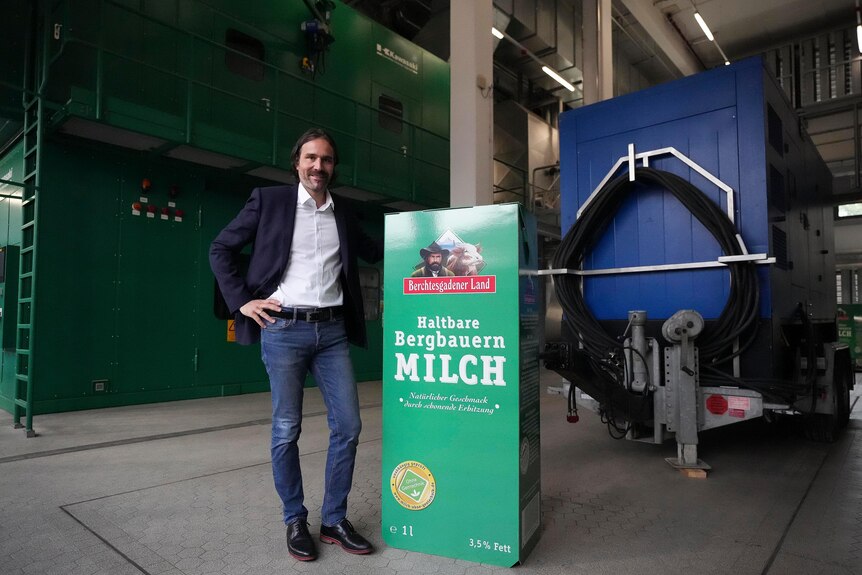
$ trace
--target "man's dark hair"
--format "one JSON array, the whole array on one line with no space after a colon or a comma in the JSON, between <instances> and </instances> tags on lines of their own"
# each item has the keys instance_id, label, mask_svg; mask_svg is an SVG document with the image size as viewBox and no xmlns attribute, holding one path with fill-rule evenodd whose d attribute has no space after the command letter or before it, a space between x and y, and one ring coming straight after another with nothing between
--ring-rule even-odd
<instances>
[{"instance_id":1,"label":"man's dark hair","mask_svg":"<svg viewBox=\"0 0 862 575\"><path fill-rule=\"evenodd\" d=\"M334 159L334 165L338 165L338 153L336 144L333 138L321 128L314 127L307 130L296 142L291 151L291 167L294 175L298 180L298 172L297 167L302 146L307 142L321 138L327 141L333 149Z\"/></svg>"}]
</instances>

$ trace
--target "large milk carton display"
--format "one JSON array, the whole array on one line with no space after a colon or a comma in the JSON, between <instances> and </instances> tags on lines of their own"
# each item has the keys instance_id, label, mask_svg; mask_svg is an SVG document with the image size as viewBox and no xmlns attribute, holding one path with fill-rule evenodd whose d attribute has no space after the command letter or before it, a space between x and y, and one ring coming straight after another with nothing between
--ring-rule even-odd
<instances>
[{"instance_id":1,"label":"large milk carton display","mask_svg":"<svg viewBox=\"0 0 862 575\"><path fill-rule=\"evenodd\" d=\"M393 547L508 567L522 561L538 540L540 529L539 348L540 284L536 275L537 264L535 220L515 203L500 205L388 214L385 221L382 496L382 529L385 542Z\"/></svg>"}]
</instances>

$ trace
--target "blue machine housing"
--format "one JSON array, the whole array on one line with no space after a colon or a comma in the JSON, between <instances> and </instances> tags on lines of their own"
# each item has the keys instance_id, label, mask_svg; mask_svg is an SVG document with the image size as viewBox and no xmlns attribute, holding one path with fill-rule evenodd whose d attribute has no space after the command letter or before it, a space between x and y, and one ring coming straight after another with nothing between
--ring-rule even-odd
<instances>
[{"instance_id":1,"label":"blue machine housing","mask_svg":"<svg viewBox=\"0 0 862 575\"><path fill-rule=\"evenodd\" d=\"M560 125L562 224L564 234L574 224L578 211L620 157L627 155L631 143L636 153L673 146L733 189L735 224L750 253L765 253L776 258L776 263L757 266L760 283L760 319L756 344L742 359L749 376L790 376L786 354L793 354L793 339L798 341L799 303L821 330L821 341L834 341L835 289L830 173L778 85L758 57L562 114ZM585 256L584 269L597 269L713 261L723 255L716 240L667 190L646 188L627 199L606 231ZM584 282L584 296L594 315L615 334L623 332L616 323L626 321L628 310L645 310L652 321L662 321L681 309L696 309L707 320L718 318L726 302L729 288L728 268L588 276ZM665 156L650 161L650 167L671 172L691 182L726 210L724 192L676 158ZM626 163L617 172L626 173Z\"/></svg>"}]
</instances>

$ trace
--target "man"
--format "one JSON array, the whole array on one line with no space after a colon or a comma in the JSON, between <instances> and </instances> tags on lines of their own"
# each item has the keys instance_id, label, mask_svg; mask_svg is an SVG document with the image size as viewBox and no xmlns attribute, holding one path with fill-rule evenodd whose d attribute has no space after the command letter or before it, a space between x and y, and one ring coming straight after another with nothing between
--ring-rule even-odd
<instances>
[{"instance_id":1,"label":"man","mask_svg":"<svg viewBox=\"0 0 862 575\"><path fill-rule=\"evenodd\" d=\"M442 264L449 257L449 251L441 248L436 242L432 242L428 247L420 249L420 255L424 261L424 265L412 272L411 277L424 277L452 276L456 275Z\"/></svg>"},{"instance_id":2,"label":"man","mask_svg":"<svg viewBox=\"0 0 862 575\"><path fill-rule=\"evenodd\" d=\"M372 263L382 259L383 245L364 234L343 204L328 191L338 159L334 140L321 129L310 129L298 139L290 155L299 184L254 189L243 210L217 235L210 248L210 263L226 302L236 317L236 340L243 345L261 341L261 353L270 381L273 407L271 453L275 488L282 501L289 554L301 561L311 561L318 557L314 542L309 534L297 443L301 430L303 386L308 371L313 375L327 407L330 438L325 475L325 492L321 510L320 540L355 554L370 554L374 547L354 529L346 517L348 495L351 487L357 442L361 427L357 391L348 352L349 343L366 346L363 301L358 278L357 255ZM241 249L254 242L247 274L243 278L237 269Z\"/></svg>"}]
</instances>

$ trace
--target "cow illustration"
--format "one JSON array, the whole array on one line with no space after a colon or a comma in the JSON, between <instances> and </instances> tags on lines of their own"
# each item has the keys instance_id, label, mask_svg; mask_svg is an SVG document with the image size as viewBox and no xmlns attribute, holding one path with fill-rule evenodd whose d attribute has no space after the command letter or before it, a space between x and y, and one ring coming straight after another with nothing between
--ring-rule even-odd
<instances>
[{"instance_id":1,"label":"cow illustration","mask_svg":"<svg viewBox=\"0 0 862 575\"><path fill-rule=\"evenodd\" d=\"M485 263L481 254L482 248L480 244L475 245L464 243L453 246L445 266L457 276L475 276L484 267Z\"/></svg>"}]
</instances>

